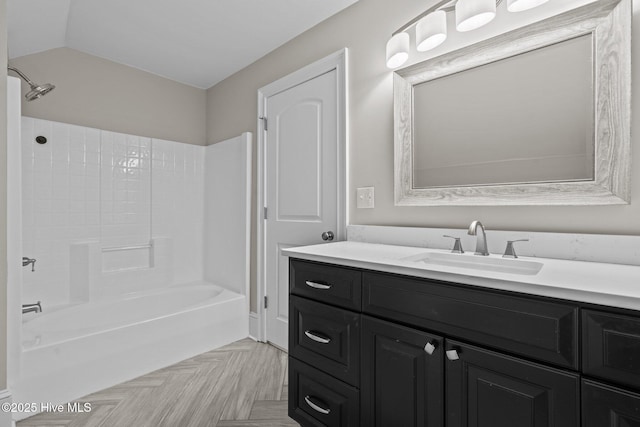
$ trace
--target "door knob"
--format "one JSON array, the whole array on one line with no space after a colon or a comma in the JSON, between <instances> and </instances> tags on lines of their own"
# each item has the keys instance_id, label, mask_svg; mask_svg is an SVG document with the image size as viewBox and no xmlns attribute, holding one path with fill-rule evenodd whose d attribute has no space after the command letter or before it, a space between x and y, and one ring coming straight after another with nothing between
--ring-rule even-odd
<instances>
[{"instance_id":1,"label":"door knob","mask_svg":"<svg viewBox=\"0 0 640 427\"><path fill-rule=\"evenodd\" d=\"M324 241L332 241L334 238L334 233L331 231L325 231L327 232L323 232L321 236Z\"/></svg>"}]
</instances>

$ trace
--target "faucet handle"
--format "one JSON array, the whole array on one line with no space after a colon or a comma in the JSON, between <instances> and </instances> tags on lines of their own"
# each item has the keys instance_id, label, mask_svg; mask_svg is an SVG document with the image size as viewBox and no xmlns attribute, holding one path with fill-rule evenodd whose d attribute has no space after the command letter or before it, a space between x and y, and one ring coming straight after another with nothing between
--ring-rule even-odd
<instances>
[{"instance_id":1,"label":"faucet handle","mask_svg":"<svg viewBox=\"0 0 640 427\"><path fill-rule=\"evenodd\" d=\"M520 242L529 241L529 239L520 239L516 240L508 241L503 256L503 258L518 258L513 245L516 242Z\"/></svg>"},{"instance_id":2,"label":"faucet handle","mask_svg":"<svg viewBox=\"0 0 640 427\"><path fill-rule=\"evenodd\" d=\"M22 266L28 266L30 263L32 267L31 271L34 272L35 270L35 264L36 260L34 257L33 259L26 257L23 256L22 259Z\"/></svg>"},{"instance_id":3,"label":"faucet handle","mask_svg":"<svg viewBox=\"0 0 640 427\"><path fill-rule=\"evenodd\" d=\"M458 237L447 235L443 235L443 237L454 239L454 246L452 250L450 251L453 253L460 253L460 254L464 253L461 242L461 239Z\"/></svg>"}]
</instances>

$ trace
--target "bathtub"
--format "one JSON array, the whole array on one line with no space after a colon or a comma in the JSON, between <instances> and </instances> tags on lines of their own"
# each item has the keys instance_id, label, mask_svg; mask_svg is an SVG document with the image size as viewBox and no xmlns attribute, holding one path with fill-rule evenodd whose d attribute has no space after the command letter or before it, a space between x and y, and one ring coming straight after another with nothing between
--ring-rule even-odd
<instances>
[{"instance_id":1,"label":"bathtub","mask_svg":"<svg viewBox=\"0 0 640 427\"><path fill-rule=\"evenodd\" d=\"M48 310L46 306L43 313L24 315L22 335L23 345L19 377L12 389L14 403L64 403L235 341L248 336L248 305L245 296L206 282L194 282L148 292L129 294L117 299L113 298ZM15 419L21 419L34 414L21 412Z\"/></svg>"}]
</instances>

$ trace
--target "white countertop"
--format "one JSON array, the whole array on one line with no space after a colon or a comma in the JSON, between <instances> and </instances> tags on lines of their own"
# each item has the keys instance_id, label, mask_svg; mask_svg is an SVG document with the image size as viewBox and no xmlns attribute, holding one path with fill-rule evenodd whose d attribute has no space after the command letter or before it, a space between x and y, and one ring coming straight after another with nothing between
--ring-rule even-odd
<instances>
[{"instance_id":1,"label":"white countertop","mask_svg":"<svg viewBox=\"0 0 640 427\"><path fill-rule=\"evenodd\" d=\"M536 275L525 275L443 266L411 261L404 259L427 253L448 253L449 251L424 248L345 241L286 249L282 253L291 257L340 265L439 280L563 299L636 310L640 310L640 267L636 266L527 257L520 257L519 260L534 261L544 263L542 268ZM491 254L490 257L501 258L501 255ZM472 254L464 254L463 256L475 256Z\"/></svg>"}]
</instances>

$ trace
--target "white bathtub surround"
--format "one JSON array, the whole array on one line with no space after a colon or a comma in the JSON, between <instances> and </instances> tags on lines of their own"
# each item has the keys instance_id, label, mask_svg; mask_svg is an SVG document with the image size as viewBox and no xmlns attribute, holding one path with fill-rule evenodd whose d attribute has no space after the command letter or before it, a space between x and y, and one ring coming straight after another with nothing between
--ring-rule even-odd
<instances>
[{"instance_id":1,"label":"white bathtub surround","mask_svg":"<svg viewBox=\"0 0 640 427\"><path fill-rule=\"evenodd\" d=\"M23 269L22 302L42 301L43 313L14 314L15 323L22 321L23 338L14 344L20 353L21 369L14 370L14 402L65 402L246 337L249 329L248 274L249 244L250 229L244 219L249 218L250 134L244 135L240 155L220 153L221 159L212 160L207 180L217 180L206 195L216 201L205 210L205 147L120 134L24 117L22 121L23 234L24 254L37 259L35 273ZM209 275L223 283L204 281L204 252L208 246L216 258L208 261ZM211 240L204 235L206 217L222 228ZM45 136L49 142L43 145L34 142L37 135ZM213 266L225 271L216 276ZM227 185L239 192L230 195Z\"/></svg>"},{"instance_id":2,"label":"white bathtub surround","mask_svg":"<svg viewBox=\"0 0 640 427\"><path fill-rule=\"evenodd\" d=\"M205 211L204 206L205 164L205 152L207 147L197 146L169 141L153 139L152 181L151 197L152 201L152 212L151 216L153 237L170 237L172 246L174 283L183 283L203 279L204 226ZM218 199L224 204L224 199Z\"/></svg>"},{"instance_id":3,"label":"white bathtub surround","mask_svg":"<svg viewBox=\"0 0 640 427\"><path fill-rule=\"evenodd\" d=\"M46 312L24 323L25 347L23 354L23 376L13 391L15 402L42 402L63 403L227 344L247 336L248 322L245 296L205 282L197 282L144 293L134 294L125 299L114 299L80 305L62 310ZM33 414L18 414L18 420Z\"/></svg>"},{"instance_id":4,"label":"white bathtub surround","mask_svg":"<svg viewBox=\"0 0 640 427\"><path fill-rule=\"evenodd\" d=\"M488 251L493 254L503 254L508 240L529 239L529 241L516 243L517 254L523 256L606 263L640 266L640 236L555 233L492 230L490 223L483 223L486 228ZM464 250L470 252L475 250L476 238L467 234L467 229L455 229L352 225L347 229L349 241L440 249L450 249L454 246L452 239L444 238L444 234L460 237Z\"/></svg>"},{"instance_id":5,"label":"white bathtub surround","mask_svg":"<svg viewBox=\"0 0 640 427\"><path fill-rule=\"evenodd\" d=\"M42 301L44 306L68 303L69 293L69 246L72 241L100 240L100 130L23 117L22 122L22 145L23 255L37 259L34 272L23 270L23 302ZM39 135L47 137L47 144L37 144L34 139Z\"/></svg>"},{"instance_id":6,"label":"white bathtub surround","mask_svg":"<svg viewBox=\"0 0 640 427\"><path fill-rule=\"evenodd\" d=\"M640 267L626 265L540 258L521 257L517 260L505 259L498 255L493 254L488 257L474 256L473 251L463 254L452 254L447 250L410 246L401 246L351 241L344 241L326 244L286 249L282 251L288 256L315 261L325 262L367 269L485 287L616 307L640 310ZM420 262L424 255L449 256L456 256L456 259L473 258L473 262L482 259L502 263L535 262L542 263L542 267L537 274L518 274L511 272L495 271L479 268L464 268L435 263Z\"/></svg>"},{"instance_id":7,"label":"white bathtub surround","mask_svg":"<svg viewBox=\"0 0 640 427\"><path fill-rule=\"evenodd\" d=\"M126 295L134 292L147 291L166 287L175 283L173 275L173 243L170 238L154 238L146 245L137 246L105 247L98 242L71 244L70 249L71 254L70 277L70 303L85 302Z\"/></svg>"},{"instance_id":8,"label":"white bathtub surround","mask_svg":"<svg viewBox=\"0 0 640 427\"><path fill-rule=\"evenodd\" d=\"M206 147L205 199L205 216L207 220L204 228L207 243L204 256L205 261L204 276L206 280L243 294L249 295L250 273L251 202L251 152L252 137L251 133L245 133L240 136L224 141Z\"/></svg>"},{"instance_id":9,"label":"white bathtub surround","mask_svg":"<svg viewBox=\"0 0 640 427\"><path fill-rule=\"evenodd\" d=\"M78 296L70 294L71 271L70 246L77 243L100 242L101 247L123 247L149 244L152 238L164 237L171 238L173 283L185 283L202 278L204 212L203 205L204 171L204 147L122 134L43 120L22 117L23 234L24 254L37 259L35 273L24 271L23 301L41 300L44 308L67 304ZM124 254L116 252L108 253L102 261L107 270L142 267L145 250ZM34 141L37 135L45 136L49 142L40 145Z\"/></svg>"},{"instance_id":10,"label":"white bathtub surround","mask_svg":"<svg viewBox=\"0 0 640 427\"><path fill-rule=\"evenodd\" d=\"M136 245L150 240L152 231L151 226L152 215L151 210L151 162L152 140L148 138L105 131L100 131L100 241L105 246L121 246Z\"/></svg>"}]
</instances>

